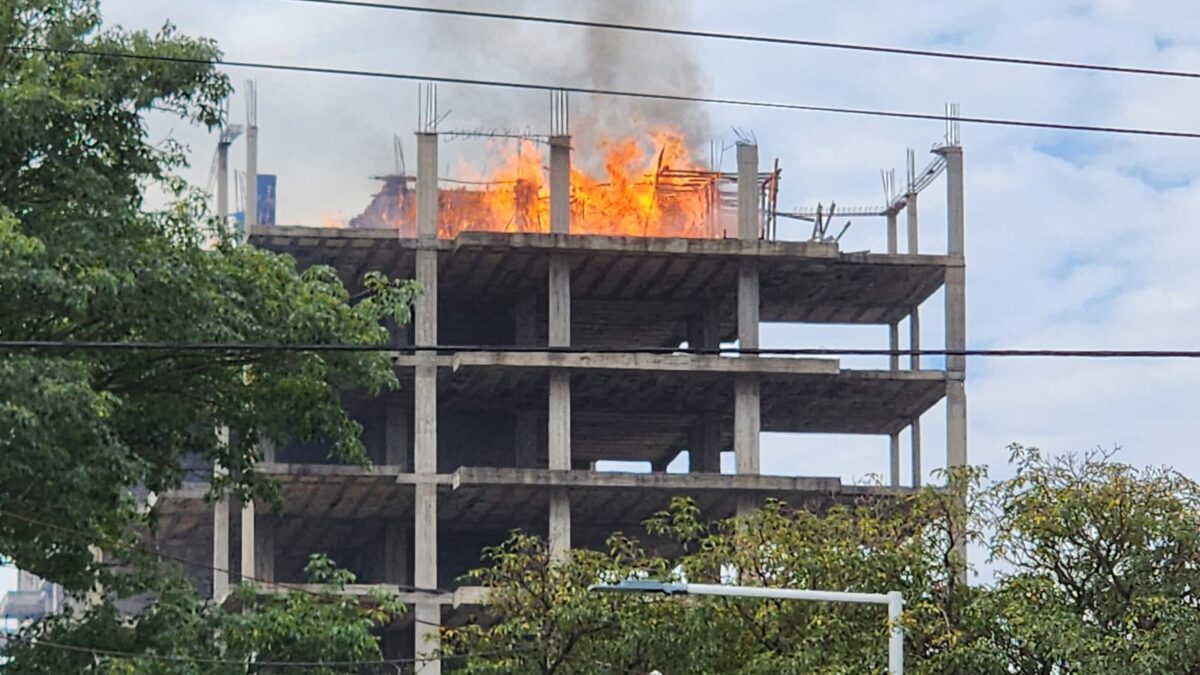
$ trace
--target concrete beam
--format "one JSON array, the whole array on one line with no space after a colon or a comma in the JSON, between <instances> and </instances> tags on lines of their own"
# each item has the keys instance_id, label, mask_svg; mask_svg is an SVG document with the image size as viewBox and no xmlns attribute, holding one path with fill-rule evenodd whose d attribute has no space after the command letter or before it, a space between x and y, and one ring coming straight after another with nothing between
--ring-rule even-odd
<instances>
[{"instance_id":1,"label":"concrete beam","mask_svg":"<svg viewBox=\"0 0 1200 675\"><path fill-rule=\"evenodd\" d=\"M491 367L581 370L609 370L770 374L812 374L835 375L842 373L839 360L831 358L765 358L733 357L705 354L663 354L588 352L461 352L450 357L450 367L454 370L473 367ZM398 364L416 363L416 359L407 359L402 355L396 360Z\"/></svg>"},{"instance_id":2,"label":"concrete beam","mask_svg":"<svg viewBox=\"0 0 1200 675\"><path fill-rule=\"evenodd\" d=\"M649 473L624 472L558 471L539 469L524 469L461 467L453 473L454 490L485 485L536 486L574 490L606 490L624 488L649 490L696 491L797 492L839 492L860 487L843 485L838 477L799 477L748 475ZM893 494L884 487L872 491L883 490L882 494Z\"/></svg>"}]
</instances>

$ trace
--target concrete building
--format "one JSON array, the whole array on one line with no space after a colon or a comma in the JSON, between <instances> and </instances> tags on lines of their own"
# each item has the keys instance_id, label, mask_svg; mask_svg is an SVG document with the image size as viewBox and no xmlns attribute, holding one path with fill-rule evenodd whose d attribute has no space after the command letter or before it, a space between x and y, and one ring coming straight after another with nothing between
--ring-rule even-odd
<instances>
[{"instance_id":1,"label":"concrete building","mask_svg":"<svg viewBox=\"0 0 1200 675\"><path fill-rule=\"evenodd\" d=\"M641 522L678 494L694 497L708 518L724 518L772 497L815 508L838 501L901 494L901 434L908 432L919 449L919 416L945 398L948 466L966 464L965 358L950 355L942 368L893 355L886 369L845 369L838 359L717 354L723 344L755 351L763 323L889 325L892 349L901 348L901 325L917 326L921 305L944 288L945 344L951 351L965 349L963 155L956 142L936 149L936 169L947 174L947 251L929 254L917 248L917 184L880 209L889 226L887 251L845 253L835 240L779 241L767 230L757 146L743 143L737 149L733 231L723 238L618 237L572 234L567 176L572 155L567 137L551 137L548 233L465 232L439 238L438 135L419 133L414 236L398 236L398 230L252 226L250 242L294 257L300 265L331 264L351 287L369 270L416 279L424 286L411 326L396 332L394 362L403 388L375 399L348 391L347 408L364 426L364 439L375 465L365 468L332 464L316 444L267 449L264 470L282 483L285 506L281 514L236 504L203 505L201 484L160 500L163 532L159 545L176 556L212 562L215 571L200 578L220 598L238 576L279 583L301 583L307 555L324 551L358 575L357 594L377 585L395 589L414 607L412 619L387 637L388 656L427 655L436 645L436 625L457 620L464 607L482 600L477 589L459 588L459 577L480 562L480 552L518 527L547 536L554 556L576 547L600 546L614 530L641 534ZM889 486L846 485L836 478L761 475L760 440L762 432L860 434L891 437ZM597 472L595 464L605 460L646 462L646 472ZM687 473L664 473L681 452L687 454ZM736 473L721 474L721 452L732 452ZM900 253L900 214L908 219L906 251ZM426 660L417 672L440 672L440 663ZM920 478L919 452L912 452L912 476Z\"/></svg>"},{"instance_id":2,"label":"concrete building","mask_svg":"<svg viewBox=\"0 0 1200 675\"><path fill-rule=\"evenodd\" d=\"M62 588L27 572L18 570L16 589L7 592L0 596L0 621L7 621L19 624L37 620L61 612L65 606L66 600Z\"/></svg>"}]
</instances>

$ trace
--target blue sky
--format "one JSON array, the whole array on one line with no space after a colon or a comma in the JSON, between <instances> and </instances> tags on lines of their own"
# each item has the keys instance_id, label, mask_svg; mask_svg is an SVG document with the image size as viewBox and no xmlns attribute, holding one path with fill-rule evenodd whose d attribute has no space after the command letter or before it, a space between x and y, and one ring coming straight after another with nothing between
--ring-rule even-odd
<instances>
[{"instance_id":1,"label":"blue sky","mask_svg":"<svg viewBox=\"0 0 1200 675\"><path fill-rule=\"evenodd\" d=\"M594 84L735 98L940 113L945 102L959 102L964 115L1193 130L1200 85L1182 80L1073 72L798 48L639 36L609 44L576 30L306 5L284 0L108 0L101 5L110 22L136 28L155 27L169 17L185 32L215 37L229 58L501 79ZM976 347L1073 348L1188 348L1200 324L1200 277L1193 273L1200 233L1191 220L1200 209L1194 141L1103 136L996 127L965 126L969 344ZM587 2L442 0L430 4L589 17L803 38L1200 71L1200 48L1189 3L1139 0L896 3L882 0L830 3L761 0L749 6L719 0ZM1004 476L1007 444L1016 441L1058 453L1121 445L1120 459L1136 464L1167 464L1200 478L1200 457L1192 451L1200 364L1179 361L973 360L968 377L970 459ZM260 170L279 175L279 221L316 225L324 214L351 216L361 210L376 187L367 176L390 168L392 133L411 139L417 105L414 85L374 80L259 73ZM634 115L683 124L704 139L731 140L731 127L754 130L764 163L779 156L784 172L781 206L810 205L818 201L868 205L880 202L879 168L903 168L906 147L918 149L918 165L942 133L942 124L727 107L681 109L573 99L573 121L625 125ZM856 478L887 472L887 439L773 436L764 440L764 472ZM439 97L450 128L546 126L546 97L442 86ZM769 327L764 346L885 347L886 329ZM148 124L154 141L172 134L193 148L192 181L206 184L215 138L157 117ZM944 251L944 186L939 181L922 196L922 244ZM944 413L940 405L924 417L925 468L942 465ZM856 222L843 244L851 250L883 248L882 223ZM934 348L941 343L940 295L924 310L923 343ZM472 157L467 143L454 143L443 151L448 170Z\"/></svg>"}]
</instances>

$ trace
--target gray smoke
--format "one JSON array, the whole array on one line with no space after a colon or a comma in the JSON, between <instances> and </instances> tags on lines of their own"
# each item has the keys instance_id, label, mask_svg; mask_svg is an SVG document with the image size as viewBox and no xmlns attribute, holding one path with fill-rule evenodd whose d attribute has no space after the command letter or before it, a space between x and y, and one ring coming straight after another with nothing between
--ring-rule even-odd
<instances>
[{"instance_id":1,"label":"gray smoke","mask_svg":"<svg viewBox=\"0 0 1200 675\"><path fill-rule=\"evenodd\" d=\"M710 82L696 59L696 41L635 32L441 16L430 21L427 36L435 72L457 76L553 83L591 88L701 95L708 93ZM577 161L593 169L596 143L603 137L640 136L662 125L673 125L686 135L697 158L704 159L713 128L705 108L697 104L616 97L572 95L571 100L571 125ZM439 98L442 110L453 110L442 129L529 129L540 134L549 131L549 94L542 93L442 87ZM568 3L527 0L465 0L454 4L459 7L489 11L577 17L592 21L677 27L688 25L690 2L657 0L584 0Z\"/></svg>"}]
</instances>

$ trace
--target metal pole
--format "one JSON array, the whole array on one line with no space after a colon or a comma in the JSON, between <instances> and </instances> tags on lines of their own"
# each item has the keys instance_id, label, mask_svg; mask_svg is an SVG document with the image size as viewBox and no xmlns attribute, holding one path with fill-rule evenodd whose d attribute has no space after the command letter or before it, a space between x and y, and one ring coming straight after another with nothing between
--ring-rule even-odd
<instances>
[{"instance_id":1,"label":"metal pole","mask_svg":"<svg viewBox=\"0 0 1200 675\"><path fill-rule=\"evenodd\" d=\"M672 591L695 595L706 595L732 597L761 598L866 604L886 604L890 629L888 651L888 675L903 675L904 632L899 622L903 609L903 594L898 591L891 591L886 594L757 587L711 584L679 584L680 590Z\"/></svg>"},{"instance_id":2,"label":"metal pole","mask_svg":"<svg viewBox=\"0 0 1200 675\"><path fill-rule=\"evenodd\" d=\"M888 669L890 675L902 675L904 670L903 660L904 642L903 628L899 623L903 609L903 600L902 593L897 590L887 593L888 619L891 630L889 641Z\"/></svg>"},{"instance_id":3,"label":"metal pole","mask_svg":"<svg viewBox=\"0 0 1200 675\"><path fill-rule=\"evenodd\" d=\"M889 595L876 593L866 593L761 587L713 584L689 584L684 585L684 592L690 595L707 595L733 597L760 598L817 601L822 602L840 602L862 604L886 604L890 602Z\"/></svg>"}]
</instances>

